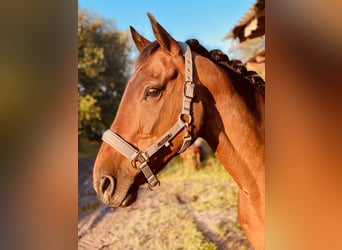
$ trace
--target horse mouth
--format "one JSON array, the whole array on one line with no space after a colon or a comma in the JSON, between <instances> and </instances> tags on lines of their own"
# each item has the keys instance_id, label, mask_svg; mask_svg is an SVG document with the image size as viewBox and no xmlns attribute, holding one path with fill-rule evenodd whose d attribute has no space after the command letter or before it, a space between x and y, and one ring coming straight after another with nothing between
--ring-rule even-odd
<instances>
[{"instance_id":1,"label":"horse mouth","mask_svg":"<svg viewBox=\"0 0 342 250\"><path fill-rule=\"evenodd\" d=\"M133 183L127 192L127 193L121 204L120 203L119 207L127 207L133 204L136 200L137 199L139 186L134 183Z\"/></svg>"}]
</instances>

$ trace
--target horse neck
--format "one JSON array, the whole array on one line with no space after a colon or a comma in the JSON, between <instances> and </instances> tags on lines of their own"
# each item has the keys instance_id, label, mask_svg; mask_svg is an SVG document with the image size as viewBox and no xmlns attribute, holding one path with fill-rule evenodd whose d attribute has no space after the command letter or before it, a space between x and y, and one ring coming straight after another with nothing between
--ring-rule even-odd
<instances>
[{"instance_id":1,"label":"horse neck","mask_svg":"<svg viewBox=\"0 0 342 250\"><path fill-rule=\"evenodd\" d=\"M237 84L247 84L236 75L231 77L224 70L206 58L198 56L195 56L195 62L198 80L201 84L199 94L202 95L203 108L205 111L204 124L199 135L206 139L220 161L237 183L241 189L251 192L257 185L259 191L264 190L264 98L260 93L255 90L251 91L250 86L241 87ZM242 93L247 89L250 93Z\"/></svg>"}]
</instances>

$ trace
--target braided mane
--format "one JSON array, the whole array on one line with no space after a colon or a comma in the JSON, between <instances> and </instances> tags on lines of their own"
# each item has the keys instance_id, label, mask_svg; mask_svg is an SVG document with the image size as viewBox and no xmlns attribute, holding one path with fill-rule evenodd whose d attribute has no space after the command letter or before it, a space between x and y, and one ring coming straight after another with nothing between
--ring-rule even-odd
<instances>
[{"instance_id":1,"label":"braided mane","mask_svg":"<svg viewBox=\"0 0 342 250\"><path fill-rule=\"evenodd\" d=\"M265 93L265 83L263 79L254 71L248 71L244 64L239 60L229 60L228 56L220 50L216 49L209 51L204 48L196 39L191 39L186 41L186 42L190 47L192 49L203 56L207 57L221 66L227 70L227 69L231 70L235 72L244 78L264 95Z\"/></svg>"}]
</instances>

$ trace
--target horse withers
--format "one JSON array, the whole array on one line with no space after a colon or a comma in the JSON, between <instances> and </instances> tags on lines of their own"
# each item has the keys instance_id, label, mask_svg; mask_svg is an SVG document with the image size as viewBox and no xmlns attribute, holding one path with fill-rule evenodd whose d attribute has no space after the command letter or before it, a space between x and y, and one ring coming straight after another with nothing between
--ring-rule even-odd
<instances>
[{"instance_id":1,"label":"horse withers","mask_svg":"<svg viewBox=\"0 0 342 250\"><path fill-rule=\"evenodd\" d=\"M107 205L113 207L123 207L131 205L137 198L139 186L147 182L151 189L160 184L157 174L172 158L185 150L200 136L206 140L217 157L239 186L238 207L238 218L242 228L255 249L264 249L265 177L264 140L264 93L256 88L250 73L245 70L236 70L236 63L231 67L228 60L224 64L217 57L217 51L211 54L195 41L185 43L177 42L155 19L152 15L148 14L156 41L151 42L142 36L131 26L131 33L136 46L140 53L136 63L135 72L128 82L115 118L109 130L104 133L102 143L94 166L93 183L99 198Z\"/></svg>"}]
</instances>

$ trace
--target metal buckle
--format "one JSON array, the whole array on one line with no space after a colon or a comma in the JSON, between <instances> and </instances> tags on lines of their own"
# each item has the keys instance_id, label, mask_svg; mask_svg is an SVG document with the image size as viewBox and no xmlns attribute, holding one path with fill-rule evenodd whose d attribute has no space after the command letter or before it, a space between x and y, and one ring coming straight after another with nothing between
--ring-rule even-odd
<instances>
[{"instance_id":1,"label":"metal buckle","mask_svg":"<svg viewBox=\"0 0 342 250\"><path fill-rule=\"evenodd\" d=\"M139 166L139 168L142 172L147 180L148 184L150 190L152 190L155 186L160 185L160 181L158 179L153 173L151 169L148 165L146 161Z\"/></svg>"},{"instance_id":2,"label":"metal buckle","mask_svg":"<svg viewBox=\"0 0 342 250\"><path fill-rule=\"evenodd\" d=\"M191 144L192 138L190 134L186 134L188 135L185 135L183 139L183 143L179 151L177 152L180 153L181 153L185 151Z\"/></svg>"},{"instance_id":3,"label":"metal buckle","mask_svg":"<svg viewBox=\"0 0 342 250\"><path fill-rule=\"evenodd\" d=\"M142 151L139 151L139 152L136 157L132 160L131 159L131 164L133 168L138 169L139 169L139 166L145 162L147 162L149 160ZM139 165L137 164L138 162L139 164Z\"/></svg>"},{"instance_id":4,"label":"metal buckle","mask_svg":"<svg viewBox=\"0 0 342 250\"><path fill-rule=\"evenodd\" d=\"M191 81L186 81L185 83L184 94L186 97L193 98L195 94L195 83Z\"/></svg>"}]
</instances>

